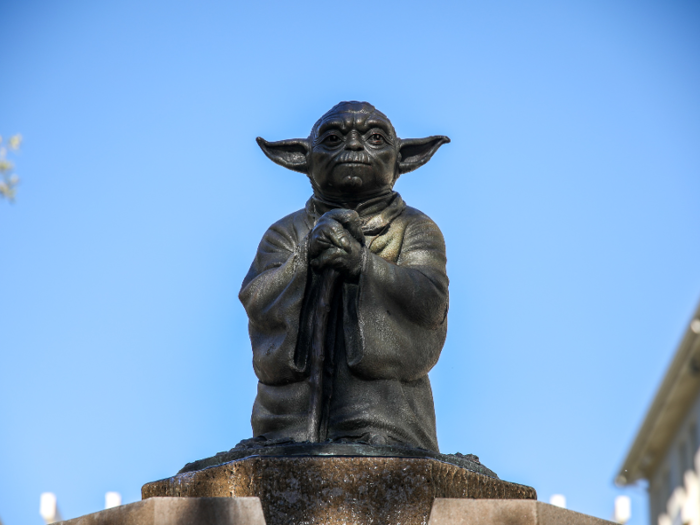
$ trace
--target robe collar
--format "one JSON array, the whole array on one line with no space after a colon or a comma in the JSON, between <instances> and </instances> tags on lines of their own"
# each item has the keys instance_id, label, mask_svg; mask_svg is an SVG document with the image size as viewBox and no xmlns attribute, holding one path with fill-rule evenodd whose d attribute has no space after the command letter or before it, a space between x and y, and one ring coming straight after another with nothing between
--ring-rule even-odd
<instances>
[{"instance_id":1,"label":"robe collar","mask_svg":"<svg viewBox=\"0 0 700 525\"><path fill-rule=\"evenodd\" d=\"M358 213L362 222L362 230L365 235L376 235L383 231L390 223L404 211L406 205L399 193L391 191L389 194L373 198L361 203L354 208ZM317 196L313 196L306 202L306 212L316 221L325 213L340 206L324 200ZM348 209L352 209L349 205Z\"/></svg>"}]
</instances>

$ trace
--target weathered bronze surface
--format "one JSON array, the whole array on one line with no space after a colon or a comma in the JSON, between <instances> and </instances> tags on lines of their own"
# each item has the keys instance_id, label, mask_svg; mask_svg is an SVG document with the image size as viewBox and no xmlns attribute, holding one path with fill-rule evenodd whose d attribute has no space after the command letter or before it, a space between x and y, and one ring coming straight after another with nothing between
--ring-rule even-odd
<instances>
[{"instance_id":1,"label":"weathered bronze surface","mask_svg":"<svg viewBox=\"0 0 700 525\"><path fill-rule=\"evenodd\" d=\"M265 234L239 295L248 315L254 367L259 383L252 415L253 438L261 444L281 442L358 442L379 445L404 445L438 452L433 401L428 373L438 360L446 337L448 301L445 245L439 227L421 211L407 206L393 187L399 176L424 165L448 138L440 135L421 139L399 139L388 117L365 102L342 102L330 110L313 127L309 138L268 142L258 137L259 146L272 161L308 176L314 192L304 208L274 223Z\"/></svg>"},{"instance_id":2,"label":"weathered bronze surface","mask_svg":"<svg viewBox=\"0 0 700 525\"><path fill-rule=\"evenodd\" d=\"M426 524L434 498L536 499L535 489L500 480L473 455L439 454L432 394L428 374L440 356L447 330L448 286L444 238L436 224L423 213L406 205L393 186L399 176L424 165L448 138L441 136L406 140L398 138L389 119L367 102L340 102L314 125L309 138L270 142L257 138L262 151L274 162L308 176L314 192L304 208L275 222L265 233L239 295L248 315L254 369L259 381L252 416L253 438L243 440L232 450L186 465L177 476L143 485L143 499L159 496L204 497L259 496L268 525L313 524Z\"/></svg>"},{"instance_id":3,"label":"weathered bronze surface","mask_svg":"<svg viewBox=\"0 0 700 525\"><path fill-rule=\"evenodd\" d=\"M267 525L345 524L350 525L426 525L434 498L537 499L533 488L503 481L432 459L410 458L343 457L255 457L234 461L218 466L183 474L144 485L141 496L145 499L158 496L203 497L226 497L255 496L260 498Z\"/></svg>"}]
</instances>

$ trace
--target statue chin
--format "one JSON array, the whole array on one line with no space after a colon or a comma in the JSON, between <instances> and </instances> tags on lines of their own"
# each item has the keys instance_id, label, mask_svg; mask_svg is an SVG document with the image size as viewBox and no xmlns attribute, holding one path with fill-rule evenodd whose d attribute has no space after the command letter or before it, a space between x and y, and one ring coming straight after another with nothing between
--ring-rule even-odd
<instances>
[{"instance_id":1,"label":"statue chin","mask_svg":"<svg viewBox=\"0 0 700 525\"><path fill-rule=\"evenodd\" d=\"M344 177L340 186L343 188L352 189L359 189L363 185L363 181L361 177L354 175L349 175Z\"/></svg>"},{"instance_id":2,"label":"statue chin","mask_svg":"<svg viewBox=\"0 0 700 525\"><path fill-rule=\"evenodd\" d=\"M372 169L371 166L358 164L341 164L334 169L333 178L338 182L335 184L338 189L344 190L350 193L356 193L365 185L365 181L371 174Z\"/></svg>"}]
</instances>

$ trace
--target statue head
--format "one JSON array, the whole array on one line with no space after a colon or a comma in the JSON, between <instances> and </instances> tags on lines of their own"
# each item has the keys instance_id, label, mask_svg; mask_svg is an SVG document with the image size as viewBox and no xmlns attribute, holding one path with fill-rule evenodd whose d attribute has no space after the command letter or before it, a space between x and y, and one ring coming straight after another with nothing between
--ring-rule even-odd
<instances>
[{"instance_id":1,"label":"statue head","mask_svg":"<svg viewBox=\"0 0 700 525\"><path fill-rule=\"evenodd\" d=\"M434 136L418 139L399 139L388 117L367 102L350 101L337 104L315 123L307 139L290 139L271 143L259 137L257 142L268 158L289 169L303 173L309 177L315 193L328 199L358 201L388 193L400 175L414 170L428 162L441 145L451 141L446 136Z\"/></svg>"}]
</instances>

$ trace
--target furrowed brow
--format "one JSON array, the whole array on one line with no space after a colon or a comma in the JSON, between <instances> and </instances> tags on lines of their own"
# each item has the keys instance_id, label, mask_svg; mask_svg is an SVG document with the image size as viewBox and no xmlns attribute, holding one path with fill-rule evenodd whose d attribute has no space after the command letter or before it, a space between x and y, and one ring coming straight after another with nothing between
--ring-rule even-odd
<instances>
[{"instance_id":1,"label":"furrowed brow","mask_svg":"<svg viewBox=\"0 0 700 525\"><path fill-rule=\"evenodd\" d=\"M378 128L382 130L389 135L393 135L391 128L384 119L373 117L369 117L361 126L365 132L366 131L372 128Z\"/></svg>"},{"instance_id":2,"label":"furrowed brow","mask_svg":"<svg viewBox=\"0 0 700 525\"><path fill-rule=\"evenodd\" d=\"M327 131L331 129L339 129L344 132L346 131L347 127L345 121L342 119L337 118L333 118L323 122L320 126L318 130L318 135L321 135Z\"/></svg>"}]
</instances>

